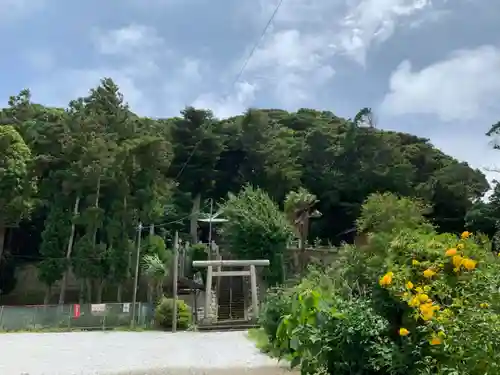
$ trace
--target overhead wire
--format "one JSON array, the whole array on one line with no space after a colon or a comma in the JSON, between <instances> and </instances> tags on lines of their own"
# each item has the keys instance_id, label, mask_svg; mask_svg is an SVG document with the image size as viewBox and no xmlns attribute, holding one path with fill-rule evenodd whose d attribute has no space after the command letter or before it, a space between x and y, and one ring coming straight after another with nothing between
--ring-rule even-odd
<instances>
[{"instance_id":1,"label":"overhead wire","mask_svg":"<svg viewBox=\"0 0 500 375\"><path fill-rule=\"evenodd\" d=\"M30 255L12 254L8 254L8 258L20 259L33 260L42 260L46 259L51 260L62 260L67 259L66 256L56 257L46 257L42 255ZM174 224L182 224L185 220L190 218L193 215L191 214L185 216L178 219L158 224L154 224L155 228L168 226ZM211 204L209 202L202 207L198 210L194 212L197 214L202 213L204 209L208 208ZM103 258L98 256L96 257L90 257L86 256L85 259L101 259ZM141 230L149 230L148 225L143 225L145 226L141 226ZM135 229L139 230L139 226Z\"/></svg>"},{"instance_id":2,"label":"overhead wire","mask_svg":"<svg viewBox=\"0 0 500 375\"><path fill-rule=\"evenodd\" d=\"M257 39L242 65L231 85L231 90L238 83L249 63L266 34L281 7L285 0L279 0L270 17L264 27L258 39ZM198 147L204 139L200 138L195 144L188 157L175 177L174 180L176 180L180 177L191 160ZM164 227L169 225L181 223L190 218L194 214L192 213L179 219L174 220L158 224L154 224L154 228L160 227ZM147 225L138 225L136 229L140 231L149 229ZM199 214L210 204L206 204L195 213ZM44 259L58 259L60 258L48 258L44 257ZM19 257L15 255L10 255L13 257ZM66 259L66 257L64 257L60 259ZM28 259L24 256L19 256Z\"/></svg>"},{"instance_id":3,"label":"overhead wire","mask_svg":"<svg viewBox=\"0 0 500 375\"><path fill-rule=\"evenodd\" d=\"M279 11L284 1L285 0L279 0L270 17L264 27L261 33L243 63L235 78L230 86L230 91L238 83L242 76L250 61L257 50L257 49L263 40L268 30ZM195 144L179 171L175 176L174 180L178 180L191 160L201 143L202 143L204 139L202 136ZM173 224L182 221L191 217L191 214L182 219L177 220L172 222L161 224L158 226L164 226ZM202 128L208 125L203 124L201 128Z\"/></svg>"},{"instance_id":4,"label":"overhead wire","mask_svg":"<svg viewBox=\"0 0 500 375\"><path fill-rule=\"evenodd\" d=\"M230 90L238 83L242 76L249 63L265 36L268 30L279 11L284 1L285 0L279 0L271 15L261 33L258 39L257 39L242 65L231 85ZM188 157L178 173L175 178L176 181L180 175L181 175L193 156L199 146L204 139L202 138L197 141L197 142L191 151Z\"/></svg>"},{"instance_id":5,"label":"overhead wire","mask_svg":"<svg viewBox=\"0 0 500 375\"><path fill-rule=\"evenodd\" d=\"M205 205L198 210L194 212L179 219L158 224L154 224L155 228L168 226L169 225L175 224L179 224L183 223L186 219L188 219L194 214L198 214L202 213L202 211L210 206L210 203L206 203ZM141 230L147 229L148 225L143 225L145 226L141 226ZM137 229L139 230L139 226Z\"/></svg>"}]
</instances>

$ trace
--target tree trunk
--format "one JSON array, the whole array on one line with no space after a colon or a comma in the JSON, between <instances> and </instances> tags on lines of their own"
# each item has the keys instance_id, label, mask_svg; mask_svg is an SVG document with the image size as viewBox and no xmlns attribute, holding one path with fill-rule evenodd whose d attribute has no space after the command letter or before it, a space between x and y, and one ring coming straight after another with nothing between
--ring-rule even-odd
<instances>
[{"instance_id":1,"label":"tree trunk","mask_svg":"<svg viewBox=\"0 0 500 375\"><path fill-rule=\"evenodd\" d=\"M192 240L193 245L198 243L198 225L197 220L198 220L201 202L201 194L199 193L193 197L192 206L192 208L190 220L190 233Z\"/></svg>"},{"instance_id":2,"label":"tree trunk","mask_svg":"<svg viewBox=\"0 0 500 375\"><path fill-rule=\"evenodd\" d=\"M96 197L94 205L95 208L98 208L99 206L100 193L101 185L101 178L100 175L97 182L96 191ZM96 242L97 232L97 227L94 225L93 227L92 240L93 245L95 246Z\"/></svg>"},{"instance_id":3,"label":"tree trunk","mask_svg":"<svg viewBox=\"0 0 500 375\"><path fill-rule=\"evenodd\" d=\"M44 306L46 306L50 303L50 299L52 290L52 286L50 285L46 285L45 289L44 302L43 301Z\"/></svg>"},{"instance_id":4,"label":"tree trunk","mask_svg":"<svg viewBox=\"0 0 500 375\"><path fill-rule=\"evenodd\" d=\"M147 295L147 300L149 304L152 304L153 298L153 289L154 289L150 282L149 284L148 282Z\"/></svg>"},{"instance_id":5,"label":"tree trunk","mask_svg":"<svg viewBox=\"0 0 500 375\"><path fill-rule=\"evenodd\" d=\"M2 262L3 257L3 253L5 242L6 232L6 228L4 225L0 224L0 262Z\"/></svg>"},{"instance_id":6,"label":"tree trunk","mask_svg":"<svg viewBox=\"0 0 500 375\"><path fill-rule=\"evenodd\" d=\"M92 280L88 278L86 279L85 280L86 298L86 302L88 303L92 303Z\"/></svg>"},{"instance_id":7,"label":"tree trunk","mask_svg":"<svg viewBox=\"0 0 500 375\"><path fill-rule=\"evenodd\" d=\"M80 279L79 296L79 304L82 305L84 304L85 300L85 281L84 279Z\"/></svg>"},{"instance_id":8,"label":"tree trunk","mask_svg":"<svg viewBox=\"0 0 500 375\"><path fill-rule=\"evenodd\" d=\"M99 282L94 279L88 278L86 279L87 291L87 297L88 303L92 303L93 288L94 284ZM94 204L94 207L97 208L99 207L100 194L101 186L101 176L99 175L96 186L96 196ZM93 223L92 230L92 245L94 250L96 248L97 238L97 227L96 223Z\"/></svg>"},{"instance_id":9,"label":"tree trunk","mask_svg":"<svg viewBox=\"0 0 500 375\"><path fill-rule=\"evenodd\" d=\"M98 303L102 303L103 297L103 293L105 285L105 280L101 280L98 284L97 286L96 297L96 302Z\"/></svg>"},{"instance_id":10,"label":"tree trunk","mask_svg":"<svg viewBox=\"0 0 500 375\"><path fill-rule=\"evenodd\" d=\"M79 211L80 196L78 195L75 200L75 203L73 213L71 228L70 236L68 240L67 250L66 255L66 260L68 264L66 265L66 269L64 273L62 278L59 298L59 303L60 305L64 304L65 298L65 294L67 285L67 281L68 277L71 267L69 263L71 259L71 254L73 249L73 245L75 236L76 226L74 222L74 217L78 215Z\"/></svg>"},{"instance_id":11,"label":"tree trunk","mask_svg":"<svg viewBox=\"0 0 500 375\"><path fill-rule=\"evenodd\" d=\"M156 300L155 302L159 300L163 297L163 281L159 281L161 282L158 282L156 293Z\"/></svg>"},{"instance_id":12,"label":"tree trunk","mask_svg":"<svg viewBox=\"0 0 500 375\"><path fill-rule=\"evenodd\" d=\"M117 301L118 303L122 303L123 286L122 283L119 283L117 287Z\"/></svg>"}]
</instances>

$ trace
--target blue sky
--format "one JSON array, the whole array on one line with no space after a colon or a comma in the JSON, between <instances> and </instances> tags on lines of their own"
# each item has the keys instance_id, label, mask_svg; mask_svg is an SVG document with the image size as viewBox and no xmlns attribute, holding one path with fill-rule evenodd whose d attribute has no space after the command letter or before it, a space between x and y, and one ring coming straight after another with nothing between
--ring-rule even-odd
<instances>
[{"instance_id":1,"label":"blue sky","mask_svg":"<svg viewBox=\"0 0 500 375\"><path fill-rule=\"evenodd\" d=\"M186 104L209 108L222 117L240 113L249 107L268 107L295 110L302 107L332 110L336 114L352 117L361 107L371 107L376 112L377 127L406 131L426 137L446 152L479 168L500 168L500 151L492 151L484 134L492 123L500 120L500 1L473 0L285 0L276 18L238 83L233 82L242 64L276 6L277 0L86 0L0 0L0 36L2 48L0 97L3 102L23 88L31 88L34 101L49 105L66 105L70 99L83 95L105 75L117 81L133 110L141 114L156 117L176 115ZM496 173L486 172L490 180Z\"/></svg>"}]
</instances>

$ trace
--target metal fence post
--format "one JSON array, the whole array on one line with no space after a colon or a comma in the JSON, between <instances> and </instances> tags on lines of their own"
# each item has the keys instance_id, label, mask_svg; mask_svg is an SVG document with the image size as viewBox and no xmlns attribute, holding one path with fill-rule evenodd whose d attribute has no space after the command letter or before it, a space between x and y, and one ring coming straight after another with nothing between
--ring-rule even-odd
<instances>
[{"instance_id":1,"label":"metal fence post","mask_svg":"<svg viewBox=\"0 0 500 375\"><path fill-rule=\"evenodd\" d=\"M72 304L69 305L68 323L68 329L71 330L71 324L74 311L74 305ZM61 310L63 310L63 304L61 307Z\"/></svg>"},{"instance_id":2,"label":"metal fence post","mask_svg":"<svg viewBox=\"0 0 500 375\"><path fill-rule=\"evenodd\" d=\"M143 309L142 302L139 302L138 305L138 326L141 328L143 328Z\"/></svg>"},{"instance_id":3,"label":"metal fence post","mask_svg":"<svg viewBox=\"0 0 500 375\"><path fill-rule=\"evenodd\" d=\"M2 306L4 305L0 306L0 329L3 329L3 318L4 306Z\"/></svg>"},{"instance_id":4,"label":"metal fence post","mask_svg":"<svg viewBox=\"0 0 500 375\"><path fill-rule=\"evenodd\" d=\"M37 317L38 306L34 306L34 311L32 321L33 329L36 329L36 325Z\"/></svg>"}]
</instances>

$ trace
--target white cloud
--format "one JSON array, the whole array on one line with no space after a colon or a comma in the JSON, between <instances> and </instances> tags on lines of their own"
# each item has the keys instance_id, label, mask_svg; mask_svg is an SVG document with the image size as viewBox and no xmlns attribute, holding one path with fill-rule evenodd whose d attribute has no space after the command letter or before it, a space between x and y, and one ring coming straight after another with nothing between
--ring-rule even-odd
<instances>
[{"instance_id":1,"label":"white cloud","mask_svg":"<svg viewBox=\"0 0 500 375\"><path fill-rule=\"evenodd\" d=\"M357 1L357 5L352 7L344 18L342 24L342 28L338 38L337 44L340 51L346 54L362 65L366 64L366 54L371 45L376 42L383 42L389 39L393 34L401 19L404 19L415 15L431 6L431 0L364 0Z\"/></svg>"},{"instance_id":2,"label":"white cloud","mask_svg":"<svg viewBox=\"0 0 500 375\"><path fill-rule=\"evenodd\" d=\"M236 84L235 90L237 94L227 95L222 97L211 93L201 94L192 104L195 108L211 109L215 115L220 118L226 118L240 114L250 107L255 97L255 93L257 89L255 85L245 82L241 82Z\"/></svg>"},{"instance_id":3,"label":"white cloud","mask_svg":"<svg viewBox=\"0 0 500 375\"><path fill-rule=\"evenodd\" d=\"M245 72L250 77L262 88L272 90L276 99L286 107L296 106L313 97L315 90L324 85L334 76L334 70L329 60L334 52L325 45L326 40L320 35L315 33L305 33L295 29L288 29L272 33L255 52Z\"/></svg>"},{"instance_id":4,"label":"white cloud","mask_svg":"<svg viewBox=\"0 0 500 375\"><path fill-rule=\"evenodd\" d=\"M95 38L96 45L99 53L107 55L130 55L146 49L157 48L162 48L163 42L162 38L159 37L155 29L143 25L135 24L130 24L125 27L113 30L109 30L103 33L99 33Z\"/></svg>"},{"instance_id":5,"label":"white cloud","mask_svg":"<svg viewBox=\"0 0 500 375\"><path fill-rule=\"evenodd\" d=\"M392 115L411 114L430 114L438 116L442 121L469 120L480 117L486 113L499 108L498 96L500 95L500 49L492 46L483 46L475 49L457 51L446 59L426 67L419 71L413 71L410 61L404 61L392 74L389 85L390 89L382 104L382 111Z\"/></svg>"},{"instance_id":6,"label":"white cloud","mask_svg":"<svg viewBox=\"0 0 500 375\"><path fill-rule=\"evenodd\" d=\"M203 77L209 74L209 67L202 65L200 61L192 58L184 58L179 60L169 79L164 79L162 83L163 86L160 94L162 98L161 101L163 103L164 113L170 115L177 115L181 109L190 104L195 96L199 94L203 88Z\"/></svg>"},{"instance_id":7,"label":"white cloud","mask_svg":"<svg viewBox=\"0 0 500 375\"><path fill-rule=\"evenodd\" d=\"M326 25L333 26L332 19L342 11L344 7L344 1L336 0L283 0L282 5L276 15L273 23L281 27L297 27L305 25L323 26ZM274 11L280 0L252 0L245 4L249 6L241 8L248 17L249 12L258 15L252 19L256 28L262 28ZM256 3L258 8L256 13Z\"/></svg>"},{"instance_id":8,"label":"white cloud","mask_svg":"<svg viewBox=\"0 0 500 375\"><path fill-rule=\"evenodd\" d=\"M254 104L256 97L260 102L268 100L290 109L314 104L335 75L334 58L341 51L359 59L374 41L387 40L400 18L416 13L427 6L427 0L347 0L325 0L285 0L261 45L255 52L240 81L234 88L227 88L227 83L231 82L249 52L249 48L242 52L237 60L228 63L225 67L212 68L204 57L192 58L172 51L155 28L135 22L114 30L95 29L91 35L97 55L92 58L94 65L79 69L61 66L59 74L48 74L43 78L53 96L68 98L65 92L86 92L91 84L80 77L97 77L103 74L119 78L131 93L125 96L134 110L148 108L153 112L149 115L162 116L175 114L185 105L191 103L202 106L211 106L219 117L232 115ZM249 22L257 31L249 33L248 48L274 11L277 0L245 0L240 8L246 11L238 14L237 22L248 29ZM135 0L127 0L124 6L137 6L136 11L152 9L156 6L195 6L200 0L146 0L142 2ZM60 90L54 90L52 82L46 77L66 76ZM351 42L359 39L356 49ZM229 89L232 94L223 95Z\"/></svg>"},{"instance_id":9,"label":"white cloud","mask_svg":"<svg viewBox=\"0 0 500 375\"><path fill-rule=\"evenodd\" d=\"M131 24L124 27L99 33L94 32L92 38L97 54L97 66L80 69L69 67L53 66L52 71L44 74L40 80L32 84L35 100L43 97L43 102L52 105L66 105L70 99L86 95L89 89L98 85L102 77L111 77L118 85L126 100L134 111L141 115L156 116L173 116L193 99L193 92L201 82L203 68L198 60L190 58L177 56L167 49L163 40L154 29L138 24ZM32 64L36 63L38 54L31 54Z\"/></svg>"},{"instance_id":10,"label":"white cloud","mask_svg":"<svg viewBox=\"0 0 500 375\"><path fill-rule=\"evenodd\" d=\"M104 68L98 68L94 69L64 69L45 76L42 80L33 83L32 88L33 98L35 102L43 102L44 104L64 107L68 104L69 100L88 95L90 89L97 86L102 78L107 77L111 77L119 87L125 99L134 110L143 115L150 113L152 109L149 105L146 95L137 84L132 77L125 74L122 71Z\"/></svg>"},{"instance_id":11,"label":"white cloud","mask_svg":"<svg viewBox=\"0 0 500 375\"><path fill-rule=\"evenodd\" d=\"M270 92L275 100L285 107L290 108L313 103L322 88L328 85L335 72L335 57L343 53L361 64L365 64L367 51L375 43L381 43L390 38L402 20L413 19L419 15L427 15L423 11L431 8L431 0L288 0L283 2L261 46L257 49L244 74L245 79L258 86L260 90ZM240 10L256 29L260 31L276 8L279 0L261 0L249 2ZM247 17L251 7L258 10L256 17Z\"/></svg>"}]
</instances>

